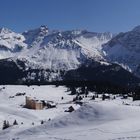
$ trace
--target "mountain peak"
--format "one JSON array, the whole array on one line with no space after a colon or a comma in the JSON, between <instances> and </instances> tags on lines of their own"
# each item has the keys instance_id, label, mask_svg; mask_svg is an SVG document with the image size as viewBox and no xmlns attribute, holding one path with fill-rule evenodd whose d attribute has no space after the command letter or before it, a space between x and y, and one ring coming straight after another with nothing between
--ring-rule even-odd
<instances>
[{"instance_id":1,"label":"mountain peak","mask_svg":"<svg viewBox=\"0 0 140 140\"><path fill-rule=\"evenodd\" d=\"M140 32L140 25L136 26L133 30L133 31L138 32Z\"/></svg>"},{"instance_id":2,"label":"mountain peak","mask_svg":"<svg viewBox=\"0 0 140 140\"><path fill-rule=\"evenodd\" d=\"M44 34L48 33L48 27L44 25L41 25L39 29L39 32L43 34Z\"/></svg>"},{"instance_id":3,"label":"mountain peak","mask_svg":"<svg viewBox=\"0 0 140 140\"><path fill-rule=\"evenodd\" d=\"M0 29L0 33L9 34L7 33L12 33L12 31L10 29L3 27L1 28Z\"/></svg>"},{"instance_id":4,"label":"mountain peak","mask_svg":"<svg viewBox=\"0 0 140 140\"><path fill-rule=\"evenodd\" d=\"M44 25L41 25L40 28L41 29L43 30L44 29L48 30L48 26Z\"/></svg>"}]
</instances>

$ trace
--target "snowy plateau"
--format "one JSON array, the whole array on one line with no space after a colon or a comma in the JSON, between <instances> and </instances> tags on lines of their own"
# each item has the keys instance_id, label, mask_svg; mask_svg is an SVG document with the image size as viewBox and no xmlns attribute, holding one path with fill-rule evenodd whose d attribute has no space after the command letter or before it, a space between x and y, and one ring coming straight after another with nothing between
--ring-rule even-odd
<instances>
[{"instance_id":1,"label":"snowy plateau","mask_svg":"<svg viewBox=\"0 0 140 140\"><path fill-rule=\"evenodd\" d=\"M121 95L115 95L116 97L114 100L114 95L110 95L111 98L103 101L102 102L101 95L93 100L90 98L96 93L92 92L89 92L88 96L82 100L83 105L81 106L73 102L74 95L70 95L69 96L70 92L68 92L66 87L61 86L57 87L53 86L13 86L9 85L5 86L1 86L0 97L0 125L2 129L4 119L5 120L8 120L11 126L8 128L0 131L0 140L62 140L117 140L140 140L140 123L139 119L140 113L140 101L132 101L132 98L122 99ZM57 107L48 109L38 110L27 109L22 107L25 103L25 96L14 96L20 92L25 92L27 97L28 96L36 97L37 99L52 100L57 103ZM69 106L73 106L75 110L70 113L65 111ZM15 119L19 125L12 125ZM41 120L45 121L41 124ZM9 98L13 96L15 98ZM63 101L61 98L63 95Z\"/></svg>"}]
</instances>

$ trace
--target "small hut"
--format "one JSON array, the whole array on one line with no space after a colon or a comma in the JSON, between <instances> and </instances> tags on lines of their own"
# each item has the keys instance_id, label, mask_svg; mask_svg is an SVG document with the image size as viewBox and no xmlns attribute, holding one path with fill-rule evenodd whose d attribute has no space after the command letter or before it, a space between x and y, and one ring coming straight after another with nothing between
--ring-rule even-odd
<instances>
[{"instance_id":1,"label":"small hut","mask_svg":"<svg viewBox=\"0 0 140 140\"><path fill-rule=\"evenodd\" d=\"M25 107L29 109L42 110L44 107L42 102L38 100L32 99L31 97L27 97L26 95L26 102Z\"/></svg>"}]
</instances>

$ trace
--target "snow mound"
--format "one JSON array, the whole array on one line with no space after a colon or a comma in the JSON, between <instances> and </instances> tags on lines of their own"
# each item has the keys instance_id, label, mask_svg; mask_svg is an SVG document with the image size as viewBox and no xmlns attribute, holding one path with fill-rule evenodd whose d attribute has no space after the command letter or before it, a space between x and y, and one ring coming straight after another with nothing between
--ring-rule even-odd
<instances>
[{"instance_id":1,"label":"snow mound","mask_svg":"<svg viewBox=\"0 0 140 140\"><path fill-rule=\"evenodd\" d=\"M25 130L19 132L15 135L21 137L25 135L27 136L30 135L30 136L35 134L37 135L51 133L49 132L62 129L66 129L70 128L70 129L83 127L84 126L93 127L93 126L97 127L101 126L105 126L111 123L112 122L130 122L128 121L132 122L133 119L136 119L136 121L139 117L139 112L137 107L134 108L133 106L120 106L114 103L110 102L102 102L98 103L96 102L94 103L86 104L69 114L64 116L58 117L52 120L45 123L46 124L41 125ZM120 123L120 127L124 127L125 123L123 124ZM116 131L118 131L118 127L116 125Z\"/></svg>"},{"instance_id":2,"label":"snow mound","mask_svg":"<svg viewBox=\"0 0 140 140\"><path fill-rule=\"evenodd\" d=\"M22 131L18 133L17 132L17 136L28 135L44 133L47 133L47 131L52 130L63 128L73 127L78 126L93 125L97 125L109 122L109 121L118 120L122 118L122 115L120 115L124 112L122 110L120 111L118 106L117 105L109 104L103 104L94 103L90 104L86 104L81 107L73 112L65 116L57 118L48 122L43 125L38 126ZM119 110L120 112L116 111ZM116 110L115 112L113 111Z\"/></svg>"},{"instance_id":3,"label":"snow mound","mask_svg":"<svg viewBox=\"0 0 140 140\"><path fill-rule=\"evenodd\" d=\"M54 128L54 127L58 128L67 126L72 125L84 125L93 123L93 124L102 122L116 120L121 118L120 112L119 114L116 110L116 112L114 112L114 107L117 111L118 110L118 106L114 105L104 104L93 103L91 104L86 104L81 107L77 110L76 110L70 114L61 118L54 120L53 120L49 123L46 124L47 127Z\"/></svg>"}]
</instances>

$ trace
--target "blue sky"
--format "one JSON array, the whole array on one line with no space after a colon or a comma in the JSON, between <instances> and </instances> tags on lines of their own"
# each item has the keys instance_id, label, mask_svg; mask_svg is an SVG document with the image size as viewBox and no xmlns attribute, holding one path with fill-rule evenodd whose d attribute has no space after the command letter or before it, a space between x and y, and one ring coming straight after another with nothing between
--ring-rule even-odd
<instances>
[{"instance_id":1,"label":"blue sky","mask_svg":"<svg viewBox=\"0 0 140 140\"><path fill-rule=\"evenodd\" d=\"M6 27L11 29L17 32L21 32L28 29L33 28L39 27L41 25L47 25L51 29L69 30L74 29L86 29L91 31L102 32L111 31L109 32L117 33L123 31L127 31L140 24L140 0L0 0L0 27Z\"/></svg>"}]
</instances>

